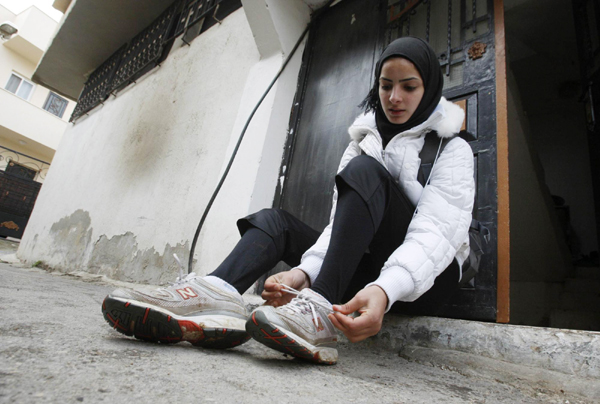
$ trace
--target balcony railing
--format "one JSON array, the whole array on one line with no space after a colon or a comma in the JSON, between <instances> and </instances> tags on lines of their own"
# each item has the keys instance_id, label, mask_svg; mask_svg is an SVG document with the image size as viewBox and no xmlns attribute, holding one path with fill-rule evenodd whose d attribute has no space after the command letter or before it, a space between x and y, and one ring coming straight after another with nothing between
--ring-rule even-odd
<instances>
[{"instance_id":1,"label":"balcony railing","mask_svg":"<svg viewBox=\"0 0 600 404\"><path fill-rule=\"evenodd\" d=\"M183 34L186 44L190 39L186 32L194 30L205 17L214 15L218 9L220 3L227 0L176 0L166 10L145 29L133 38L129 43L125 44L91 74L83 89L70 120L72 122L104 102L110 94L125 87L161 63L166 57L175 38Z\"/></svg>"}]
</instances>

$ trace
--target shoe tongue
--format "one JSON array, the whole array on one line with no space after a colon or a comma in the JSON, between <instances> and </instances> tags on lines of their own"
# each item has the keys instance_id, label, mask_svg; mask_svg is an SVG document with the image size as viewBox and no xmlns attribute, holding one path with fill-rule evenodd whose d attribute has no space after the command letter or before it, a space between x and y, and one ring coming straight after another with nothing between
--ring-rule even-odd
<instances>
[{"instance_id":1,"label":"shoe tongue","mask_svg":"<svg viewBox=\"0 0 600 404\"><path fill-rule=\"evenodd\" d=\"M328 300L318 293L310 289L306 288L301 291L300 296L308 296L313 300L331 309L332 305Z\"/></svg>"}]
</instances>

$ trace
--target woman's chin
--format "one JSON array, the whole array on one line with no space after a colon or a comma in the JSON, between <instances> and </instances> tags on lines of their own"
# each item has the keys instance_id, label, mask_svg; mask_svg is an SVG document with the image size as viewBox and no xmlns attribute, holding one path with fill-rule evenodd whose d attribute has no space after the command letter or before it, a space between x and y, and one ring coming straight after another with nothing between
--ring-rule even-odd
<instances>
[{"instance_id":1,"label":"woman's chin","mask_svg":"<svg viewBox=\"0 0 600 404\"><path fill-rule=\"evenodd\" d=\"M408 120L409 119L405 116L397 116L386 114L386 117L390 123L395 124L403 124L407 122Z\"/></svg>"}]
</instances>

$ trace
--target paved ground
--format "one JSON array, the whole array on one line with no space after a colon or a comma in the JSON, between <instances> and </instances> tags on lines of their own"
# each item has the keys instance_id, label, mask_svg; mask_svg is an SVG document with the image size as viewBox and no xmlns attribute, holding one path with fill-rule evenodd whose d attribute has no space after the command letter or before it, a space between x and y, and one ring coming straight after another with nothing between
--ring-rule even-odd
<instances>
[{"instance_id":1,"label":"paved ground","mask_svg":"<svg viewBox=\"0 0 600 404\"><path fill-rule=\"evenodd\" d=\"M0 264L0 403L59 403L99 402L122 403L135 401L141 403L253 403L258 402L309 403L580 403L592 401L567 395L538 383L531 383L515 374L514 381L479 375L478 370L411 361L392 353L342 344L340 348L340 360L336 366L318 366L287 357L252 341L234 349L223 351L204 350L185 343L168 346L157 345L128 338L111 329L101 315L100 305L106 294L115 287L100 278L90 277L86 279L37 269Z\"/></svg>"}]
</instances>

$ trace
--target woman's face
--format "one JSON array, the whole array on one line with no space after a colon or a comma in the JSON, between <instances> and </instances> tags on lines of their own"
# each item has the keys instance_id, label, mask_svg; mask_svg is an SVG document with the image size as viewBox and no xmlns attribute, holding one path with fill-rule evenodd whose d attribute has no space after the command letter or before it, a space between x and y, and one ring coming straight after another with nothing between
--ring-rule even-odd
<instances>
[{"instance_id":1,"label":"woman's face","mask_svg":"<svg viewBox=\"0 0 600 404\"><path fill-rule=\"evenodd\" d=\"M414 64L409 60L399 57L394 57L385 61L382 67L379 79L379 97L383 111L390 123L397 124L402 124L407 122L413 114L419 105L425 90L422 78Z\"/></svg>"}]
</instances>

